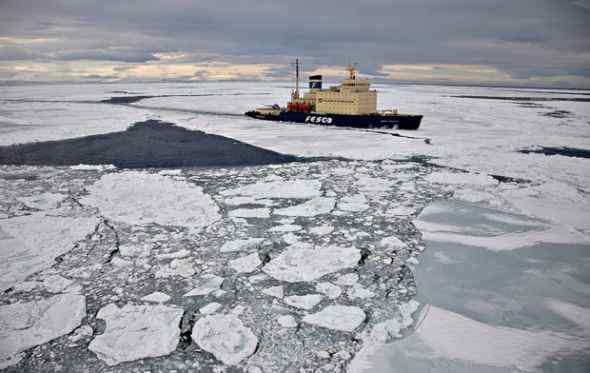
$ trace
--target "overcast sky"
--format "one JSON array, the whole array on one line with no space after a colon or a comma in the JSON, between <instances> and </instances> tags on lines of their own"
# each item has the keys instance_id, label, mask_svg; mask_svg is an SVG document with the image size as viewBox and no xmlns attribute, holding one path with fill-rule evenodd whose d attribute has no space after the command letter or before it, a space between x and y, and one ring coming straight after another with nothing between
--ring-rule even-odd
<instances>
[{"instance_id":1,"label":"overcast sky","mask_svg":"<svg viewBox=\"0 0 590 373\"><path fill-rule=\"evenodd\" d=\"M590 0L326 0L214 0L118 1L0 0L0 80L101 80L172 79L191 80L214 79L283 79L290 71L290 63L296 55L302 59L306 72L317 72L336 77L347 63L356 62L363 73L376 78L415 81L457 82L574 87L590 87Z\"/></svg>"}]
</instances>

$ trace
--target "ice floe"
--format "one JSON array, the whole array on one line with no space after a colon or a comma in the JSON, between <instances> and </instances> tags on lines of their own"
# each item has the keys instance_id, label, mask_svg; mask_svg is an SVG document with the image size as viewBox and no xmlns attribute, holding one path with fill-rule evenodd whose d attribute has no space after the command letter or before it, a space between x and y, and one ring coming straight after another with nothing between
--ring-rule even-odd
<instances>
[{"instance_id":1,"label":"ice floe","mask_svg":"<svg viewBox=\"0 0 590 373\"><path fill-rule=\"evenodd\" d=\"M221 194L225 196L251 196L257 199L276 198L295 198L304 199L318 197L321 195L321 183L316 180L290 180L288 181L282 181L260 182L239 187L234 189L223 191Z\"/></svg>"},{"instance_id":2,"label":"ice floe","mask_svg":"<svg viewBox=\"0 0 590 373\"><path fill-rule=\"evenodd\" d=\"M25 197L18 197L17 200L25 205L26 207L39 210L44 210L53 209L57 208L58 204L66 198L66 196L62 194L57 193L43 193L39 194Z\"/></svg>"},{"instance_id":3,"label":"ice floe","mask_svg":"<svg viewBox=\"0 0 590 373\"><path fill-rule=\"evenodd\" d=\"M235 259L229 262L229 266L235 271L239 273L247 273L255 271L262 263L257 252L252 253L252 254Z\"/></svg>"},{"instance_id":4,"label":"ice floe","mask_svg":"<svg viewBox=\"0 0 590 373\"><path fill-rule=\"evenodd\" d=\"M241 239L225 242L220 249L220 252L226 252L245 251L249 251L256 248L260 246L264 240L264 238L250 238L246 239Z\"/></svg>"},{"instance_id":5,"label":"ice floe","mask_svg":"<svg viewBox=\"0 0 590 373\"><path fill-rule=\"evenodd\" d=\"M279 233L300 231L302 229L302 225L290 224L283 224L285 225L281 225L275 226L269 229L269 232L275 232Z\"/></svg>"},{"instance_id":6,"label":"ice floe","mask_svg":"<svg viewBox=\"0 0 590 373\"><path fill-rule=\"evenodd\" d=\"M321 293L326 295L327 297L331 299L335 299L339 297L341 295L342 291L340 287L328 282L321 282L316 284L315 290Z\"/></svg>"},{"instance_id":7,"label":"ice floe","mask_svg":"<svg viewBox=\"0 0 590 373\"><path fill-rule=\"evenodd\" d=\"M277 318L277 322L282 326L288 328L292 328L297 327L298 324L295 318L291 315L282 315L278 317Z\"/></svg>"},{"instance_id":8,"label":"ice floe","mask_svg":"<svg viewBox=\"0 0 590 373\"><path fill-rule=\"evenodd\" d=\"M80 164L78 165L70 166L69 168L73 170L90 171L99 171L112 170L116 169L116 166L112 165L94 165L84 164Z\"/></svg>"},{"instance_id":9,"label":"ice floe","mask_svg":"<svg viewBox=\"0 0 590 373\"><path fill-rule=\"evenodd\" d=\"M311 227L308 229L310 233L314 235L321 236L329 234L333 232L335 228L331 225L327 224L324 225Z\"/></svg>"},{"instance_id":10,"label":"ice floe","mask_svg":"<svg viewBox=\"0 0 590 373\"><path fill-rule=\"evenodd\" d=\"M143 225L151 223L167 226L180 226L195 230L201 229L220 219L218 208L210 196L204 193L201 188L184 181L156 174L151 174L146 172L126 171L124 172L107 174L88 188L90 194L81 199L81 203L97 207L103 215L113 220L135 225Z\"/></svg>"},{"instance_id":11,"label":"ice floe","mask_svg":"<svg viewBox=\"0 0 590 373\"><path fill-rule=\"evenodd\" d=\"M164 356L175 350L179 341L180 331L179 325L183 312L182 308L160 305L126 305L120 308L114 304L110 304L100 309L96 317L106 321L106 329L104 333L94 338L88 347L92 351L102 360L111 366L124 362L150 357Z\"/></svg>"},{"instance_id":12,"label":"ice floe","mask_svg":"<svg viewBox=\"0 0 590 373\"><path fill-rule=\"evenodd\" d=\"M266 208L241 208L239 209L232 210L227 214L231 217L236 218L270 218L270 209Z\"/></svg>"},{"instance_id":13,"label":"ice floe","mask_svg":"<svg viewBox=\"0 0 590 373\"><path fill-rule=\"evenodd\" d=\"M320 294L308 294L306 295L296 295L288 296L284 298L284 302L289 305L300 309L309 310L313 309L316 305L320 303L324 297Z\"/></svg>"},{"instance_id":14,"label":"ice floe","mask_svg":"<svg viewBox=\"0 0 590 373\"><path fill-rule=\"evenodd\" d=\"M338 203L338 209L349 212L361 212L366 210L369 208L368 201L363 194L356 194L351 196L346 196L340 199Z\"/></svg>"},{"instance_id":15,"label":"ice floe","mask_svg":"<svg viewBox=\"0 0 590 373\"><path fill-rule=\"evenodd\" d=\"M284 292L283 286L279 285L277 286L273 286L262 290L262 293L271 296L278 298L283 298Z\"/></svg>"},{"instance_id":16,"label":"ice floe","mask_svg":"<svg viewBox=\"0 0 590 373\"><path fill-rule=\"evenodd\" d=\"M329 305L317 313L306 315L302 320L303 322L314 325L330 329L338 330L347 332L351 332L363 322L366 317L365 313L361 308L353 306L335 305Z\"/></svg>"},{"instance_id":17,"label":"ice floe","mask_svg":"<svg viewBox=\"0 0 590 373\"><path fill-rule=\"evenodd\" d=\"M357 283L357 282L359 278L358 274L354 273L348 273L342 275L337 278L335 282L339 285L342 286L351 286Z\"/></svg>"},{"instance_id":18,"label":"ice floe","mask_svg":"<svg viewBox=\"0 0 590 373\"><path fill-rule=\"evenodd\" d=\"M16 303L0 306L0 369L18 362L17 354L37 345L43 344L71 332L81 324L81 320L86 316L85 296L76 294L61 294L52 297L25 303Z\"/></svg>"},{"instance_id":19,"label":"ice floe","mask_svg":"<svg viewBox=\"0 0 590 373\"><path fill-rule=\"evenodd\" d=\"M195 324L192 331L192 338L198 346L214 355L219 360L225 364L230 365L236 365L254 353L258 342L257 338L251 330L243 325L242 321L234 314L226 315L210 315L199 319Z\"/></svg>"},{"instance_id":20,"label":"ice floe","mask_svg":"<svg viewBox=\"0 0 590 373\"><path fill-rule=\"evenodd\" d=\"M168 302L171 298L168 294L161 292L157 291L152 293L141 298L141 300L149 302L159 303L163 303Z\"/></svg>"},{"instance_id":21,"label":"ice floe","mask_svg":"<svg viewBox=\"0 0 590 373\"><path fill-rule=\"evenodd\" d=\"M214 275L208 274L210 275L204 275L200 277L197 281L197 286L192 290L183 295L186 297L193 296L199 296L206 295L219 289L225 278Z\"/></svg>"},{"instance_id":22,"label":"ice floe","mask_svg":"<svg viewBox=\"0 0 590 373\"><path fill-rule=\"evenodd\" d=\"M298 205L293 206L275 210L273 214L289 216L311 217L324 214L328 214L334 209L336 200L335 198L323 197L317 197L305 202Z\"/></svg>"},{"instance_id":23,"label":"ice floe","mask_svg":"<svg viewBox=\"0 0 590 373\"><path fill-rule=\"evenodd\" d=\"M71 250L75 243L93 231L98 222L96 217L59 217L45 216L42 212L29 215L0 220L0 290L4 290L23 280L28 276L53 264L55 258Z\"/></svg>"},{"instance_id":24,"label":"ice floe","mask_svg":"<svg viewBox=\"0 0 590 373\"><path fill-rule=\"evenodd\" d=\"M347 296L351 299L359 298L362 299L370 298L376 295L375 294L375 293L365 288L358 283L356 283L350 287L347 291Z\"/></svg>"},{"instance_id":25,"label":"ice floe","mask_svg":"<svg viewBox=\"0 0 590 373\"><path fill-rule=\"evenodd\" d=\"M200 308L199 307L199 312L202 314L211 314L217 312L221 307L222 309L222 304L215 302L211 302Z\"/></svg>"},{"instance_id":26,"label":"ice floe","mask_svg":"<svg viewBox=\"0 0 590 373\"><path fill-rule=\"evenodd\" d=\"M470 173L469 172L461 173L446 171L440 171L438 172L434 172L426 176L425 179L430 182L434 183L454 185L476 185L483 186L496 185L498 182L494 179L486 174Z\"/></svg>"},{"instance_id":27,"label":"ice floe","mask_svg":"<svg viewBox=\"0 0 590 373\"><path fill-rule=\"evenodd\" d=\"M169 264L161 266L156 272L155 275L156 278L164 278L178 276L188 278L195 274L196 270L190 258L183 259L176 259L172 260Z\"/></svg>"},{"instance_id":28,"label":"ice floe","mask_svg":"<svg viewBox=\"0 0 590 373\"><path fill-rule=\"evenodd\" d=\"M312 281L330 273L336 272L343 269L353 267L357 264L360 259L360 250L350 247L327 246L314 248L310 245L298 243L287 248L280 255L273 259L263 267L263 271L276 279L283 281L291 282Z\"/></svg>"}]
</instances>

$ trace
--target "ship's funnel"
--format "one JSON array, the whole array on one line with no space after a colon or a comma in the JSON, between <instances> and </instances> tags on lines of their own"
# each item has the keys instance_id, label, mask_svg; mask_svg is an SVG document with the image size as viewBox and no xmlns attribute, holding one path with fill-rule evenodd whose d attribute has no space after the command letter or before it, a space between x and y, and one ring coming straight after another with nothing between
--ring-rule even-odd
<instances>
[{"instance_id":1,"label":"ship's funnel","mask_svg":"<svg viewBox=\"0 0 590 373\"><path fill-rule=\"evenodd\" d=\"M312 89L317 89L321 90L322 88L322 75L312 75L314 76L309 76L309 88Z\"/></svg>"}]
</instances>

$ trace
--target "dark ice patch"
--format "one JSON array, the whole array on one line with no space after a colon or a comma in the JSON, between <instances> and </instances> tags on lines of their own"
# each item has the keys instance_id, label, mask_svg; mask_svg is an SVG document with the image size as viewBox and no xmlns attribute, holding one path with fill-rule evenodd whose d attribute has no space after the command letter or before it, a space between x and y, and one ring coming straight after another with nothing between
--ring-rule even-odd
<instances>
[{"instance_id":1,"label":"dark ice patch","mask_svg":"<svg viewBox=\"0 0 590 373\"><path fill-rule=\"evenodd\" d=\"M590 150L577 148L567 147L534 147L536 148L522 149L518 150L519 153L527 154L531 153L542 154L550 156L555 155L560 155L569 157L586 158L590 158Z\"/></svg>"},{"instance_id":2,"label":"dark ice patch","mask_svg":"<svg viewBox=\"0 0 590 373\"><path fill-rule=\"evenodd\" d=\"M545 116L562 119L567 118L573 117L573 113L569 111L565 110L555 110L543 114L541 115Z\"/></svg>"},{"instance_id":3,"label":"dark ice patch","mask_svg":"<svg viewBox=\"0 0 590 373\"><path fill-rule=\"evenodd\" d=\"M223 167L277 164L303 160L295 156L285 155L257 147L225 137L187 129L173 124L155 120L135 123L125 131L63 140L23 144L0 147L0 164L21 165L45 165L112 164L120 168L173 167L207 167L218 166Z\"/></svg>"}]
</instances>

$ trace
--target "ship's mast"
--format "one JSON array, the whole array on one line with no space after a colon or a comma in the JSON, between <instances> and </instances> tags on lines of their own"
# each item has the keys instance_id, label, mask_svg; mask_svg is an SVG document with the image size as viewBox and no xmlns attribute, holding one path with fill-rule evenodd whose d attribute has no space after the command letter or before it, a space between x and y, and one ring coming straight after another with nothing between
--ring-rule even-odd
<instances>
[{"instance_id":1,"label":"ship's mast","mask_svg":"<svg viewBox=\"0 0 590 373\"><path fill-rule=\"evenodd\" d=\"M296 81L295 96L298 100L300 98L299 91L299 60L300 59L296 58Z\"/></svg>"}]
</instances>

